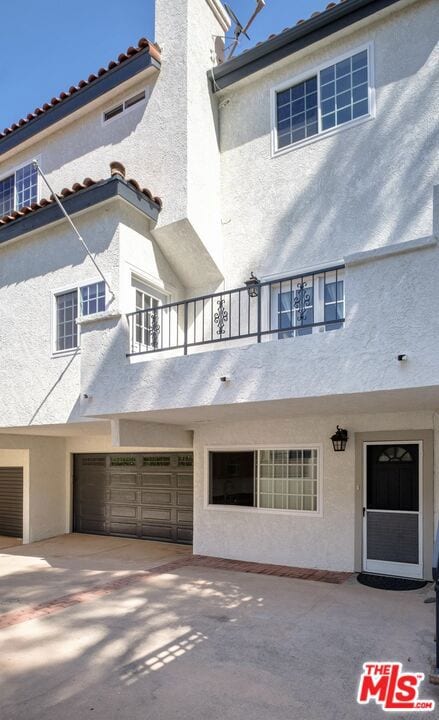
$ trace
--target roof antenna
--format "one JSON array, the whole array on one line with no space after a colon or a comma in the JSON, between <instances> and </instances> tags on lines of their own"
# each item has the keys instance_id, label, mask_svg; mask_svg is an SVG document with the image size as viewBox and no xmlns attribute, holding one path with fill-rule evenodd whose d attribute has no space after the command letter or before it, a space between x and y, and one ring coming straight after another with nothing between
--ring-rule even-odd
<instances>
[{"instance_id":1,"label":"roof antenna","mask_svg":"<svg viewBox=\"0 0 439 720\"><path fill-rule=\"evenodd\" d=\"M232 19L235 24L234 35L234 40L229 49L229 53L226 59L226 61L231 59L240 41L241 35L244 35L249 41L250 38L247 32L259 13L263 10L266 5L266 0L256 0L256 6L255 10L245 26L242 25L234 12L229 5L225 4L226 11Z\"/></svg>"}]
</instances>

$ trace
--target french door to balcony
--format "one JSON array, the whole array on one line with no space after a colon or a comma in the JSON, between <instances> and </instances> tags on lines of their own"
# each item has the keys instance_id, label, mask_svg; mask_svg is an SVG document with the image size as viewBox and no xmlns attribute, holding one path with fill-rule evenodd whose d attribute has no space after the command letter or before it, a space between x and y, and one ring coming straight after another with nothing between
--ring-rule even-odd
<instances>
[{"instance_id":1,"label":"french door to balcony","mask_svg":"<svg viewBox=\"0 0 439 720\"><path fill-rule=\"evenodd\" d=\"M404 577L419 578L423 576L422 557L422 486L420 466L422 459L422 442L366 443L364 443L364 474L365 480L363 518L363 569L367 572Z\"/></svg>"}]
</instances>

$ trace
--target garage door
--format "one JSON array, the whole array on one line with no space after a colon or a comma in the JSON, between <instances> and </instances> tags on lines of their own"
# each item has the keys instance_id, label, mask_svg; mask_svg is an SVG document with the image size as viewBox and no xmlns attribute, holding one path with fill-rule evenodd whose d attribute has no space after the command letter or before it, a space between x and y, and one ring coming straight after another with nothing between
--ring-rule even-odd
<instances>
[{"instance_id":1,"label":"garage door","mask_svg":"<svg viewBox=\"0 0 439 720\"><path fill-rule=\"evenodd\" d=\"M74 532L111 535L191 544L193 523L193 455L186 453L142 454L106 455L98 454L76 455L74 466Z\"/></svg>"},{"instance_id":2,"label":"garage door","mask_svg":"<svg viewBox=\"0 0 439 720\"><path fill-rule=\"evenodd\" d=\"M0 536L22 537L23 529L23 469L15 467L2 467L0 470Z\"/></svg>"}]
</instances>

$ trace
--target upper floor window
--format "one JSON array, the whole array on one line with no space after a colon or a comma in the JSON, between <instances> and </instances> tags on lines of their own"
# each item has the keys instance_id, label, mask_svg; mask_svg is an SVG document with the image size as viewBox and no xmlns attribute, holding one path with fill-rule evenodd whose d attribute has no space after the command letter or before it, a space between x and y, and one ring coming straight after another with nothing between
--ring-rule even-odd
<instances>
[{"instance_id":1,"label":"upper floor window","mask_svg":"<svg viewBox=\"0 0 439 720\"><path fill-rule=\"evenodd\" d=\"M105 283L101 281L60 293L55 296L56 312L56 336L55 347L56 351L62 351L76 349L79 345L79 331L77 321L78 317L84 317L95 313L104 311L106 306Z\"/></svg>"},{"instance_id":2,"label":"upper floor window","mask_svg":"<svg viewBox=\"0 0 439 720\"><path fill-rule=\"evenodd\" d=\"M138 104L146 100L146 90L142 90L142 91L130 97L107 110L103 114L103 122L106 122L125 112L133 107Z\"/></svg>"},{"instance_id":3,"label":"upper floor window","mask_svg":"<svg viewBox=\"0 0 439 720\"><path fill-rule=\"evenodd\" d=\"M291 86L276 91L276 107L275 150L277 151L304 141L313 136L330 131L337 127L370 115L371 111L370 91L371 87L370 51L366 48L352 55L334 63L320 68L302 81Z\"/></svg>"},{"instance_id":4,"label":"upper floor window","mask_svg":"<svg viewBox=\"0 0 439 720\"><path fill-rule=\"evenodd\" d=\"M31 163L17 169L8 176L0 180L0 217L2 217L31 204L38 201L38 174L36 168Z\"/></svg>"}]
</instances>

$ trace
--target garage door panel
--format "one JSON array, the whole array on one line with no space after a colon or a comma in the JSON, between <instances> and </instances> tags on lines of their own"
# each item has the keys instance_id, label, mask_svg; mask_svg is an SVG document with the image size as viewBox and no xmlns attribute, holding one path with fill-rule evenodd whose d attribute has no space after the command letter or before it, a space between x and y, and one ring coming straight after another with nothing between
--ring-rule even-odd
<instances>
[{"instance_id":1,"label":"garage door panel","mask_svg":"<svg viewBox=\"0 0 439 720\"><path fill-rule=\"evenodd\" d=\"M193 539L193 531L191 527L187 527L180 526L182 527L177 527L177 532L176 541L178 542L191 543Z\"/></svg>"},{"instance_id":2,"label":"garage door panel","mask_svg":"<svg viewBox=\"0 0 439 720\"><path fill-rule=\"evenodd\" d=\"M141 505L170 505L175 504L175 493L169 492L149 491L151 492L141 492Z\"/></svg>"},{"instance_id":3,"label":"garage door panel","mask_svg":"<svg viewBox=\"0 0 439 720\"><path fill-rule=\"evenodd\" d=\"M109 509L109 513L111 518L117 517L120 518L124 518L137 519L137 505L133 505L131 506L127 505L121 506L114 505L110 505Z\"/></svg>"},{"instance_id":4,"label":"garage door panel","mask_svg":"<svg viewBox=\"0 0 439 720\"><path fill-rule=\"evenodd\" d=\"M5 467L0 469L0 535L16 537L22 537L23 531L23 469L20 467Z\"/></svg>"},{"instance_id":5,"label":"garage door panel","mask_svg":"<svg viewBox=\"0 0 439 720\"><path fill-rule=\"evenodd\" d=\"M95 503L81 502L77 504L80 517L87 518L94 518L98 519L106 517L106 507L104 503Z\"/></svg>"},{"instance_id":6,"label":"garage door panel","mask_svg":"<svg viewBox=\"0 0 439 720\"><path fill-rule=\"evenodd\" d=\"M107 496L107 492L105 484L97 486L88 485L81 487L78 494L79 498L82 502L86 502L95 503L104 502Z\"/></svg>"},{"instance_id":7,"label":"garage door panel","mask_svg":"<svg viewBox=\"0 0 439 720\"><path fill-rule=\"evenodd\" d=\"M188 488L192 489L193 485L193 479L192 475L185 475L179 474L177 477L177 487L180 488Z\"/></svg>"},{"instance_id":8,"label":"garage door panel","mask_svg":"<svg viewBox=\"0 0 439 720\"><path fill-rule=\"evenodd\" d=\"M109 533L131 537L137 537L137 523L132 523L120 521L121 522L113 521L109 523Z\"/></svg>"},{"instance_id":9,"label":"garage door panel","mask_svg":"<svg viewBox=\"0 0 439 720\"><path fill-rule=\"evenodd\" d=\"M96 470L99 468L105 468L106 464L106 460L105 456L81 456L76 456L76 460L79 466L85 471L89 468L93 468Z\"/></svg>"},{"instance_id":10,"label":"garage door panel","mask_svg":"<svg viewBox=\"0 0 439 720\"><path fill-rule=\"evenodd\" d=\"M172 456L168 455L148 454L150 455L142 455L142 466L152 468L168 468L173 464L173 460Z\"/></svg>"},{"instance_id":11,"label":"garage door panel","mask_svg":"<svg viewBox=\"0 0 439 720\"><path fill-rule=\"evenodd\" d=\"M145 473L141 473L140 478L140 483L141 487L161 487L170 488L176 485L175 480L172 474L168 473L153 473L150 475L146 475Z\"/></svg>"},{"instance_id":12,"label":"garage door panel","mask_svg":"<svg viewBox=\"0 0 439 720\"><path fill-rule=\"evenodd\" d=\"M175 503L179 506L188 507L193 507L193 495L192 493L184 492L178 492L177 495L177 503Z\"/></svg>"},{"instance_id":13,"label":"garage door panel","mask_svg":"<svg viewBox=\"0 0 439 720\"><path fill-rule=\"evenodd\" d=\"M126 487L129 486L137 486L137 473L115 473L110 473L110 481L109 483L111 487L116 486Z\"/></svg>"},{"instance_id":14,"label":"garage door panel","mask_svg":"<svg viewBox=\"0 0 439 720\"><path fill-rule=\"evenodd\" d=\"M105 522L102 522L95 519L81 518L80 525L76 528L77 532L89 533L92 534L106 534L106 526Z\"/></svg>"},{"instance_id":15,"label":"garage door panel","mask_svg":"<svg viewBox=\"0 0 439 720\"><path fill-rule=\"evenodd\" d=\"M124 455L102 455L98 464L96 454L90 458L96 465L84 463L83 456L75 456L75 495L74 528L79 532L93 532L167 541L189 543L192 539L192 494L191 455L182 455L184 472L178 472L179 455L175 454L142 454Z\"/></svg>"},{"instance_id":16,"label":"garage door panel","mask_svg":"<svg viewBox=\"0 0 439 720\"><path fill-rule=\"evenodd\" d=\"M176 539L176 535L174 527L169 525L163 525L157 524L150 523L146 524L142 524L141 531L141 537L145 539L156 539L172 541L172 540Z\"/></svg>"},{"instance_id":17,"label":"garage door panel","mask_svg":"<svg viewBox=\"0 0 439 720\"><path fill-rule=\"evenodd\" d=\"M179 510L181 509L177 510L177 523L187 523L191 525L192 525L193 519L193 515L192 510Z\"/></svg>"},{"instance_id":18,"label":"garage door panel","mask_svg":"<svg viewBox=\"0 0 439 720\"><path fill-rule=\"evenodd\" d=\"M110 488L108 499L110 503L138 503L138 492L134 489L130 489Z\"/></svg>"},{"instance_id":19,"label":"garage door panel","mask_svg":"<svg viewBox=\"0 0 439 720\"><path fill-rule=\"evenodd\" d=\"M159 521L176 522L174 517L175 513L173 509L169 508L150 508L141 506L141 521Z\"/></svg>"}]
</instances>

